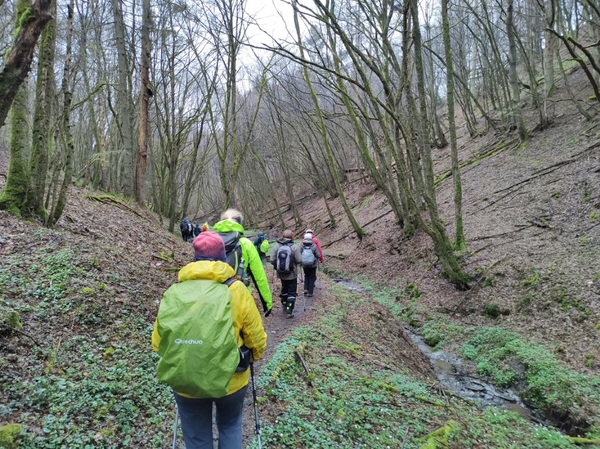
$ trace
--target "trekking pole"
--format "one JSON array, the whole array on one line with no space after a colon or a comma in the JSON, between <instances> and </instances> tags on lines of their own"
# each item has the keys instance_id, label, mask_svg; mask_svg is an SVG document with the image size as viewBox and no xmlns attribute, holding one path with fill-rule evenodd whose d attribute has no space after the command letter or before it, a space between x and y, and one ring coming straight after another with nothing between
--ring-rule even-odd
<instances>
[{"instance_id":1,"label":"trekking pole","mask_svg":"<svg viewBox=\"0 0 600 449\"><path fill-rule=\"evenodd\" d=\"M258 445L258 449L262 449L260 435L261 434L260 430L260 426L258 412L258 408L256 390L253 362L250 363L251 378L253 397L254 406L255 420L256 425L255 432L257 436Z\"/></svg>"},{"instance_id":2,"label":"trekking pole","mask_svg":"<svg viewBox=\"0 0 600 449\"><path fill-rule=\"evenodd\" d=\"M174 424L173 434L173 438L172 449L176 449L177 432L177 428L178 424L179 413L177 405L176 406L176 412Z\"/></svg>"}]
</instances>

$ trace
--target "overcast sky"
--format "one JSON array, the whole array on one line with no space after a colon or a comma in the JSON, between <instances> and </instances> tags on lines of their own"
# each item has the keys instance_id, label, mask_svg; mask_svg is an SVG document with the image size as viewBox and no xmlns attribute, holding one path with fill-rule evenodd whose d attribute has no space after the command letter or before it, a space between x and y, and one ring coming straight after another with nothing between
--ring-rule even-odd
<instances>
[{"instance_id":1,"label":"overcast sky","mask_svg":"<svg viewBox=\"0 0 600 449\"><path fill-rule=\"evenodd\" d=\"M284 1L280 0L247 0L247 6L248 14L253 16L264 32L254 27L250 31L250 35L254 44L257 45L264 43L270 42L270 38L264 33L268 33L278 39L284 39L287 37L286 24L293 30L293 16L291 6Z\"/></svg>"}]
</instances>

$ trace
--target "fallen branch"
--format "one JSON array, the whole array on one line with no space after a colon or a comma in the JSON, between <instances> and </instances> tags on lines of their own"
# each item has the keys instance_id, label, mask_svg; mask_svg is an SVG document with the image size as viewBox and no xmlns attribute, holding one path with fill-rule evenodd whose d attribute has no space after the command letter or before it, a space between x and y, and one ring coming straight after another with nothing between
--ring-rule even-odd
<instances>
[{"instance_id":1,"label":"fallen branch","mask_svg":"<svg viewBox=\"0 0 600 449\"><path fill-rule=\"evenodd\" d=\"M143 216L138 212L121 201L120 201L111 195L84 195L85 198L107 204L111 205L115 205L120 208L128 211L136 215L141 218L145 219L148 217Z\"/></svg>"},{"instance_id":2,"label":"fallen branch","mask_svg":"<svg viewBox=\"0 0 600 449\"><path fill-rule=\"evenodd\" d=\"M296 348L294 351L295 356L297 357L304 369L307 376L307 380L308 384L312 387L314 387L314 386L310 378L310 373L307 365L300 353Z\"/></svg>"},{"instance_id":3,"label":"fallen branch","mask_svg":"<svg viewBox=\"0 0 600 449\"><path fill-rule=\"evenodd\" d=\"M576 437L567 437L569 440L575 444L600 444L600 439L592 439Z\"/></svg>"},{"instance_id":4,"label":"fallen branch","mask_svg":"<svg viewBox=\"0 0 600 449\"><path fill-rule=\"evenodd\" d=\"M527 222L534 226L541 228L549 228L550 226L546 223L541 222L534 219L530 219L532 220L527 220Z\"/></svg>"},{"instance_id":5,"label":"fallen branch","mask_svg":"<svg viewBox=\"0 0 600 449\"><path fill-rule=\"evenodd\" d=\"M515 225L520 227L519 228L512 231L505 232L500 234L496 234L487 236L477 237L470 240L473 241L477 241L491 239L501 237L529 228L533 226L532 224L528 225Z\"/></svg>"},{"instance_id":6,"label":"fallen branch","mask_svg":"<svg viewBox=\"0 0 600 449\"><path fill-rule=\"evenodd\" d=\"M333 244L346 238L351 235L355 233L355 231L353 230L343 235L337 239L321 245L324 248L328 247ZM362 225L361 224L361 228L363 228L388 215L394 211L390 209L390 210L377 217Z\"/></svg>"},{"instance_id":7,"label":"fallen branch","mask_svg":"<svg viewBox=\"0 0 600 449\"><path fill-rule=\"evenodd\" d=\"M32 340L35 345L40 346L41 346L36 339L31 336L28 334L20 330L6 325L0 322L0 326L8 330L12 333L13 332L20 334Z\"/></svg>"},{"instance_id":8,"label":"fallen branch","mask_svg":"<svg viewBox=\"0 0 600 449\"><path fill-rule=\"evenodd\" d=\"M477 162L502 150L508 149L512 144L514 149L519 143L518 140L514 139L508 141L504 141L490 149L482 151L480 150L476 156L467 160L459 165L459 170L474 164ZM452 169L446 169L439 174L434 181L434 185L436 186L448 178L452 175Z\"/></svg>"},{"instance_id":9,"label":"fallen branch","mask_svg":"<svg viewBox=\"0 0 600 449\"><path fill-rule=\"evenodd\" d=\"M482 211L496 204L511 194L515 190L536 179L549 174L565 166L577 161L580 156L590 150L600 146L600 141L591 145L584 150L569 159L562 161L544 168L538 171L533 173L533 175L517 183L505 188L499 190L493 193L493 195L503 192L508 192L479 210Z\"/></svg>"}]
</instances>

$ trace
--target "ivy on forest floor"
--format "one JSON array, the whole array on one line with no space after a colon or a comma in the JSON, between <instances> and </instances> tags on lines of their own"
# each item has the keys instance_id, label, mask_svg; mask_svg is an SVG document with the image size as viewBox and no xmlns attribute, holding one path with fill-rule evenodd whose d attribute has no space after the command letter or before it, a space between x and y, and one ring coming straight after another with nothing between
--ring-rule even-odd
<instances>
[{"instance_id":1,"label":"ivy on forest floor","mask_svg":"<svg viewBox=\"0 0 600 449\"><path fill-rule=\"evenodd\" d=\"M174 402L169 388L158 384L156 377L157 355L152 352L149 341L152 327L138 305L142 298L136 296L136 301L114 301L116 287L123 288L124 282L117 279L118 274L98 271L99 262L74 248L51 248L42 245L35 253L33 263L21 259L18 254L5 257L0 275L0 309L13 310L20 313L26 332L43 335L33 346L22 343L0 356L0 388L2 395L0 406L0 421L18 424L21 430L15 443L20 449L74 447L82 448L163 447L171 439Z\"/></svg>"}]
</instances>

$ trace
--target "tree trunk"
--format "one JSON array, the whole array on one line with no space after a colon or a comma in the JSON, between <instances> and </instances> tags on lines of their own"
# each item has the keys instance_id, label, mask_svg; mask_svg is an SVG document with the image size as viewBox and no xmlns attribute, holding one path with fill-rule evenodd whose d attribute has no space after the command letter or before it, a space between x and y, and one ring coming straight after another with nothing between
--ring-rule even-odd
<instances>
[{"instance_id":1,"label":"tree trunk","mask_svg":"<svg viewBox=\"0 0 600 449\"><path fill-rule=\"evenodd\" d=\"M512 109L513 123L517 129L521 141L526 140L526 131L521 108L520 87L519 89L517 70L517 57L515 37L516 30L515 30L513 17L514 11L514 0L508 0L506 25L509 45L509 74L512 96L511 100L512 104L511 109Z\"/></svg>"},{"instance_id":2,"label":"tree trunk","mask_svg":"<svg viewBox=\"0 0 600 449\"><path fill-rule=\"evenodd\" d=\"M31 153L29 173L30 179L30 186L27 197L27 207L30 213L41 218L45 221L47 217L47 212L44 206L44 199L47 179L49 155L51 144L51 120L53 116L52 109L55 93L54 67L56 42L56 20L51 20L43 31L41 36L36 85L36 94L34 110ZM52 15L56 15L56 0L52 0L50 10Z\"/></svg>"},{"instance_id":3,"label":"tree trunk","mask_svg":"<svg viewBox=\"0 0 600 449\"><path fill-rule=\"evenodd\" d=\"M455 285L459 288L464 289L468 287L468 280L458 263L444 225L439 216L435 190L431 148L428 131L425 127L426 121L425 93L423 76L424 76L421 54L422 49L417 0L410 0L411 6L415 61L415 69L417 76L417 85L420 101L419 113L422 115L416 117L420 124L419 131L421 137L421 150L424 175L424 197L432 224L421 223L422 227L431 237L434 243L434 249L442 264L442 273Z\"/></svg>"},{"instance_id":4,"label":"tree trunk","mask_svg":"<svg viewBox=\"0 0 600 449\"><path fill-rule=\"evenodd\" d=\"M462 250L466 248L462 215L462 193L461 180L458 156L454 101L454 79L453 56L450 35L450 29L448 13L448 0L442 0L442 20L444 47L445 51L446 67L447 102L448 110L449 132L450 138L452 171L454 183L455 226L455 249Z\"/></svg>"},{"instance_id":5,"label":"tree trunk","mask_svg":"<svg viewBox=\"0 0 600 449\"><path fill-rule=\"evenodd\" d=\"M37 41L43 29L52 18L50 12L51 0L35 0L32 5L26 0L18 0L17 5L16 23L17 29L15 33L16 38L4 61L4 65L0 74L0 127L3 126L8 112L21 84L28 75L32 62Z\"/></svg>"},{"instance_id":6,"label":"tree trunk","mask_svg":"<svg viewBox=\"0 0 600 449\"><path fill-rule=\"evenodd\" d=\"M313 101L317 115L319 129L322 137L322 142L324 146L328 163L334 180L335 186L345 212L359 240L362 240L365 236L364 230L360 226L356 220L346 199L342 189L338 174L338 169L333 156L329 141L322 111L320 107L319 102L311 81L307 66L303 65L303 75ZM302 58L304 59L304 49L301 38L296 0L294 0L294 22L297 38L297 44Z\"/></svg>"},{"instance_id":7,"label":"tree trunk","mask_svg":"<svg viewBox=\"0 0 600 449\"><path fill-rule=\"evenodd\" d=\"M131 93L128 81L129 66L128 53L125 40L125 26L121 9L122 5L119 0L112 0L115 35L115 45L117 50L118 72L118 84L116 88L118 108L118 113L115 118L118 124L119 133L121 140L121 149L120 153L122 162L121 164L120 181L122 193L126 196L133 196L133 189L135 172L134 163L134 135L132 121Z\"/></svg>"},{"instance_id":8,"label":"tree trunk","mask_svg":"<svg viewBox=\"0 0 600 449\"><path fill-rule=\"evenodd\" d=\"M62 87L63 97L62 126L61 132L63 136L62 140L65 154L64 167L64 177L55 204L48 217L48 226L53 226L58 220L62 214L66 203L68 188L72 180L73 166L74 142L71 130L70 120L72 99L73 95L69 86L69 81L71 77L72 51L73 13L74 0L70 0L68 7L67 22L66 47L65 63L63 73Z\"/></svg>"},{"instance_id":9,"label":"tree trunk","mask_svg":"<svg viewBox=\"0 0 600 449\"><path fill-rule=\"evenodd\" d=\"M151 22L151 15L150 0L143 0L142 21L142 41L140 71L140 79L141 83L140 90L139 113L138 148L134 187L136 200L139 204L143 204L143 190L147 167L148 139L149 103L151 89L149 75L149 68L151 57L150 30Z\"/></svg>"},{"instance_id":10,"label":"tree trunk","mask_svg":"<svg viewBox=\"0 0 600 449\"><path fill-rule=\"evenodd\" d=\"M19 87L10 111L10 134L9 138L10 160L6 183L0 195L0 210L6 210L15 216L22 216L22 212L26 199L27 191L29 184L29 179L24 161L24 154L28 149L30 138L28 131L31 127L28 118L29 93L27 84L25 83Z\"/></svg>"}]
</instances>

